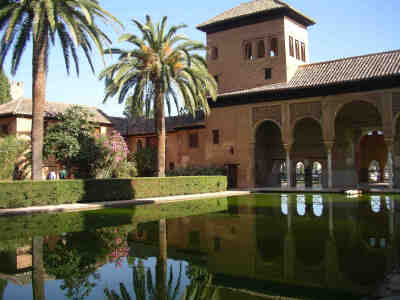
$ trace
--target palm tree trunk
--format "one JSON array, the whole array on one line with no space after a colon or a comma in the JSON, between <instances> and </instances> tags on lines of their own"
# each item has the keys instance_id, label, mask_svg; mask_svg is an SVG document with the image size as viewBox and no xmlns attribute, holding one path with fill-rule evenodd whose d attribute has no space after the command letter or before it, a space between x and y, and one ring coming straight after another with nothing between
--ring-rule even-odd
<instances>
[{"instance_id":1,"label":"palm tree trunk","mask_svg":"<svg viewBox=\"0 0 400 300\"><path fill-rule=\"evenodd\" d=\"M46 84L47 70L46 65L47 59L48 37L46 28L42 29L43 34L37 34L33 40L33 50L32 63L33 67L32 78L32 97L33 105L32 114L33 118L32 125L31 141L32 149L32 180L39 180L43 179L42 171L43 157L43 145L44 123L44 114L45 102Z\"/></svg>"},{"instance_id":2,"label":"palm tree trunk","mask_svg":"<svg viewBox=\"0 0 400 300\"><path fill-rule=\"evenodd\" d=\"M45 273L43 261L43 237L33 237L32 246L32 250L33 258L32 262L33 268L32 274L32 278L33 300L45 300L45 295L44 284L45 286L44 273Z\"/></svg>"},{"instance_id":3,"label":"palm tree trunk","mask_svg":"<svg viewBox=\"0 0 400 300\"><path fill-rule=\"evenodd\" d=\"M166 141L165 115L164 100L164 96L161 92L156 92L155 103L155 127L157 138L157 146L158 144L157 153L157 177L165 177L165 163Z\"/></svg>"},{"instance_id":4,"label":"palm tree trunk","mask_svg":"<svg viewBox=\"0 0 400 300\"><path fill-rule=\"evenodd\" d=\"M157 257L156 272L156 280L158 300L167 300L168 295L167 294L167 286L166 288L167 282L167 244L166 219L162 219L158 221L159 229L159 256Z\"/></svg>"}]
</instances>

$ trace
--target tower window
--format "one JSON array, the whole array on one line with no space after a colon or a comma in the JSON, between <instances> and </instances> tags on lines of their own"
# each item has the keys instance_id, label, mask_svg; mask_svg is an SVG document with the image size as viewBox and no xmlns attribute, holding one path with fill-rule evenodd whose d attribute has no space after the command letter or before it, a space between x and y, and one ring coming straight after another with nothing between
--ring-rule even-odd
<instances>
[{"instance_id":1,"label":"tower window","mask_svg":"<svg viewBox=\"0 0 400 300\"><path fill-rule=\"evenodd\" d=\"M296 59L300 59L300 48L299 41L297 40L295 40L296 55Z\"/></svg>"},{"instance_id":2,"label":"tower window","mask_svg":"<svg viewBox=\"0 0 400 300\"><path fill-rule=\"evenodd\" d=\"M301 42L301 59L304 63L306 60L305 45L305 43L303 42Z\"/></svg>"},{"instance_id":3,"label":"tower window","mask_svg":"<svg viewBox=\"0 0 400 300\"><path fill-rule=\"evenodd\" d=\"M218 48L216 47L212 47L211 50L211 59L214 60L218 59Z\"/></svg>"},{"instance_id":4,"label":"tower window","mask_svg":"<svg viewBox=\"0 0 400 300\"><path fill-rule=\"evenodd\" d=\"M264 41L262 40L258 42L257 51L257 56L258 58L262 58L265 57L265 48Z\"/></svg>"},{"instance_id":5,"label":"tower window","mask_svg":"<svg viewBox=\"0 0 400 300\"><path fill-rule=\"evenodd\" d=\"M271 57L278 56L278 39L276 38L271 38L270 43L270 55Z\"/></svg>"},{"instance_id":6,"label":"tower window","mask_svg":"<svg viewBox=\"0 0 400 300\"><path fill-rule=\"evenodd\" d=\"M245 45L244 49L245 59L250 60L254 59L253 58L252 53L252 46L250 42L247 42Z\"/></svg>"},{"instance_id":7,"label":"tower window","mask_svg":"<svg viewBox=\"0 0 400 300\"><path fill-rule=\"evenodd\" d=\"M272 79L272 70L271 68L268 68L264 69L265 75L264 73L265 77L265 81L266 80Z\"/></svg>"},{"instance_id":8,"label":"tower window","mask_svg":"<svg viewBox=\"0 0 400 300\"><path fill-rule=\"evenodd\" d=\"M220 143L219 138L220 140L219 134L219 130L212 130L213 140L213 144L218 144Z\"/></svg>"},{"instance_id":9,"label":"tower window","mask_svg":"<svg viewBox=\"0 0 400 300\"><path fill-rule=\"evenodd\" d=\"M294 54L294 42L293 37L289 36L289 55L292 57L296 56Z\"/></svg>"},{"instance_id":10,"label":"tower window","mask_svg":"<svg viewBox=\"0 0 400 300\"><path fill-rule=\"evenodd\" d=\"M198 148L199 144L198 139L198 134L196 133L192 133L194 134L189 134L189 147L192 148Z\"/></svg>"}]
</instances>

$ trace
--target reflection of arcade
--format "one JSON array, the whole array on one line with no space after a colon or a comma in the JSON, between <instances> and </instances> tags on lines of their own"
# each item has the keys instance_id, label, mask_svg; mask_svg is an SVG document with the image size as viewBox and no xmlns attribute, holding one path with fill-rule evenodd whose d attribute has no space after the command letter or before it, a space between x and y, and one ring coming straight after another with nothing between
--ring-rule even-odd
<instances>
[{"instance_id":1,"label":"reflection of arcade","mask_svg":"<svg viewBox=\"0 0 400 300\"><path fill-rule=\"evenodd\" d=\"M388 197L370 196L363 201L347 202L335 201L335 195L275 195L273 200L266 203L256 195L243 201L234 198L229 201L229 211L213 215L167 220L168 231L167 235L169 252L182 259L193 261L193 256L207 266L208 271L214 274L214 284L221 287L268 294L292 296L299 294L287 294L297 286L303 286L310 289L308 296L318 294L318 288L332 289L332 294L338 293L363 295L371 292L377 282L384 278L384 274L392 269L397 263L398 252L396 246L398 224L395 221L395 202ZM279 291L272 291L270 286L283 286ZM139 240L146 241L146 232Z\"/></svg>"}]
</instances>

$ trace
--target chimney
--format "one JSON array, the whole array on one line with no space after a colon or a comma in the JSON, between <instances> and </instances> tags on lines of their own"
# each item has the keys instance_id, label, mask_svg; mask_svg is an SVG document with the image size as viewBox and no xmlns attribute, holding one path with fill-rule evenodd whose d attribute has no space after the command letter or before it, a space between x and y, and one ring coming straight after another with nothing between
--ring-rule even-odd
<instances>
[{"instance_id":1,"label":"chimney","mask_svg":"<svg viewBox=\"0 0 400 300\"><path fill-rule=\"evenodd\" d=\"M10 86L10 92L12 100L16 100L22 98L23 98L24 94L23 82L19 81L12 81L12 82Z\"/></svg>"}]
</instances>

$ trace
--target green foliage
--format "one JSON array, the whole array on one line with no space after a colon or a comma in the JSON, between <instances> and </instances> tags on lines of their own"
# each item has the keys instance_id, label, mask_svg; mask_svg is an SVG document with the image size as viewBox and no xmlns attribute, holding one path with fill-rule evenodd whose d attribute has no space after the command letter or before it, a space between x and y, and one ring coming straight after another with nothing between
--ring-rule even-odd
<instances>
[{"instance_id":1,"label":"green foliage","mask_svg":"<svg viewBox=\"0 0 400 300\"><path fill-rule=\"evenodd\" d=\"M10 92L10 85L9 80L2 69L0 71L0 105L8 102L12 100Z\"/></svg>"},{"instance_id":2,"label":"green foliage","mask_svg":"<svg viewBox=\"0 0 400 300\"><path fill-rule=\"evenodd\" d=\"M168 170L166 173L167 176L175 176L173 177L180 176L214 176L218 175L225 176L227 175L227 171L225 167L209 166L211 167L201 167L189 166L191 167L181 168L177 168L172 170Z\"/></svg>"},{"instance_id":3,"label":"green foliage","mask_svg":"<svg viewBox=\"0 0 400 300\"><path fill-rule=\"evenodd\" d=\"M123 160L125 161L121 161L118 163L113 171L113 177L116 178L129 178L138 176L138 172L135 163L127 161Z\"/></svg>"},{"instance_id":4,"label":"green foliage","mask_svg":"<svg viewBox=\"0 0 400 300\"><path fill-rule=\"evenodd\" d=\"M4 137L0 137L0 180L10 180L17 177L19 163L17 161L23 154L27 149L28 146L26 142L18 139L14 136L6 136Z\"/></svg>"},{"instance_id":5,"label":"green foliage","mask_svg":"<svg viewBox=\"0 0 400 300\"><path fill-rule=\"evenodd\" d=\"M10 208L25 207L43 205L51 205L73 203L86 203L104 201L112 201L165 196L226 191L227 181L225 176L205 176L191 177L187 177L142 178L121 179L81 180L34 181L0 182L0 208Z\"/></svg>"},{"instance_id":6,"label":"green foliage","mask_svg":"<svg viewBox=\"0 0 400 300\"><path fill-rule=\"evenodd\" d=\"M106 159L110 152L104 145L104 140L95 136L95 125L89 121L92 115L84 108L77 106L73 106L62 113L58 113L55 117L56 122L50 125L47 130L45 135L43 152L45 158L53 157L68 169L68 174L74 173L77 178L88 178L95 177L97 171L103 168L106 162Z\"/></svg>"},{"instance_id":7,"label":"green foliage","mask_svg":"<svg viewBox=\"0 0 400 300\"><path fill-rule=\"evenodd\" d=\"M47 47L46 52L48 55L50 45L54 44L54 39L59 38L65 62L66 69L69 75L71 60L75 63L77 74L79 74L79 59L77 53L77 49L81 48L94 73L92 58L93 43L102 56L104 52L103 43L112 43L104 32L103 32L95 21L96 17L105 22L113 21L121 24L117 19L108 12L102 9L98 1L66 0L31 0L29 1L10 1L0 4L0 23L4 25L2 43L0 49L0 60L2 65L9 50L13 49L13 54L11 62L11 73L15 75L25 49L33 36L33 44L39 43L43 44ZM34 51L34 56L33 61L37 61L38 51ZM53 43L44 43L42 42L50 38Z\"/></svg>"},{"instance_id":8,"label":"green foliage","mask_svg":"<svg viewBox=\"0 0 400 300\"><path fill-rule=\"evenodd\" d=\"M138 176L143 177L148 177L155 176L155 175L157 168L157 154L156 150L151 147L146 147L134 153L130 154L130 156L129 160L135 162L137 168Z\"/></svg>"},{"instance_id":9,"label":"green foliage","mask_svg":"<svg viewBox=\"0 0 400 300\"><path fill-rule=\"evenodd\" d=\"M99 79L105 79L106 93L104 100L117 95L119 102L131 103L133 107L149 112L152 105L157 112L157 97L162 97L162 102L158 105L165 102L169 111L174 103L179 112L179 103L178 94L184 102L183 106L194 114L199 108L203 108L205 113L209 112L207 97L211 96L215 101L217 93L217 84L213 77L208 71L204 57L199 55L198 51L206 50L206 46L199 42L193 41L182 35L176 33L187 25L172 26L168 30L166 24L167 18L163 17L161 23L154 24L149 16L146 16L146 23L144 24L137 20L133 21L142 34L142 38L135 35L125 34L120 37L120 42L128 42L134 48L130 50L112 48L109 53L119 55L119 61L105 69L100 75Z\"/></svg>"}]
</instances>

